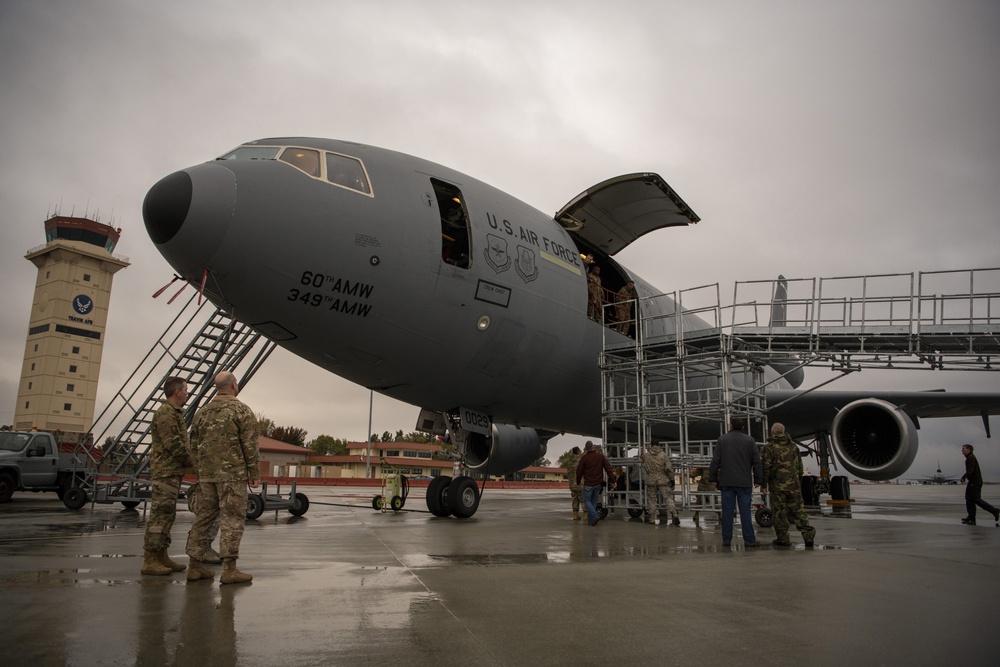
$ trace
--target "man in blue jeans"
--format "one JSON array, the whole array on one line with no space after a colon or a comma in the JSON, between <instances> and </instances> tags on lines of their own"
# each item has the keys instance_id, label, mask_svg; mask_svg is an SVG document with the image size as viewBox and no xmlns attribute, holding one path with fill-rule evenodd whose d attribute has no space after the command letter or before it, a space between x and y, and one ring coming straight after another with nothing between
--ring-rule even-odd
<instances>
[{"instance_id":1,"label":"man in blue jeans","mask_svg":"<svg viewBox=\"0 0 1000 667\"><path fill-rule=\"evenodd\" d=\"M723 546L730 546L733 534L734 511L738 503L745 548L757 547L752 521L751 503L753 487L762 484L762 463L758 447L752 437L745 433L746 426L742 419L735 418L730 421L730 431L720 438L715 448L709 471L709 481L718 483L721 493Z\"/></svg>"},{"instance_id":2,"label":"man in blue jeans","mask_svg":"<svg viewBox=\"0 0 1000 667\"><path fill-rule=\"evenodd\" d=\"M596 448L592 441L586 441L585 446L585 452L578 464L575 472L577 484L583 481L583 499L588 515L588 525L593 526L597 524L600 518L596 506L600 498L605 471L610 484L613 477L613 470L607 458L600 452Z\"/></svg>"}]
</instances>

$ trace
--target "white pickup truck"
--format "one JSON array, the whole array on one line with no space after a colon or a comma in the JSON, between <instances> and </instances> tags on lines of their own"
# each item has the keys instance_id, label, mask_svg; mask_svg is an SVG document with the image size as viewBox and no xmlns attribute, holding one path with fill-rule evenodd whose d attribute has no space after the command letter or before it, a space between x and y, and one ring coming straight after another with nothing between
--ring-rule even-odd
<instances>
[{"instance_id":1,"label":"white pickup truck","mask_svg":"<svg viewBox=\"0 0 1000 667\"><path fill-rule=\"evenodd\" d=\"M9 501L15 491L55 491L61 500L67 501L66 494L71 491L82 491L74 486L74 477L82 478L85 471L83 457L75 454L61 452L58 442L52 433L40 431L0 431L0 503ZM77 495L82 495L82 504L86 504L86 494L69 493L74 501Z\"/></svg>"}]
</instances>

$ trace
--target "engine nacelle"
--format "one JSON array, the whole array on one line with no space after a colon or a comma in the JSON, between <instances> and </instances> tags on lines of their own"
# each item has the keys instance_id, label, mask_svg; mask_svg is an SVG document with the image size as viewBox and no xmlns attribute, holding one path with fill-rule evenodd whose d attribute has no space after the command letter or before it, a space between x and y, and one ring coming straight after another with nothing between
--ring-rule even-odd
<instances>
[{"instance_id":1,"label":"engine nacelle","mask_svg":"<svg viewBox=\"0 0 1000 667\"><path fill-rule=\"evenodd\" d=\"M547 447L534 429L505 424L492 424L491 437L476 433L469 433L466 448L466 461L470 468L492 475L504 475L518 471L545 455Z\"/></svg>"},{"instance_id":2,"label":"engine nacelle","mask_svg":"<svg viewBox=\"0 0 1000 667\"><path fill-rule=\"evenodd\" d=\"M835 455L843 468L862 479L877 481L893 479L905 473L913 462L917 452L918 440L915 424L900 407L879 399L861 399L848 404L836 415L832 425L832 442Z\"/></svg>"}]
</instances>

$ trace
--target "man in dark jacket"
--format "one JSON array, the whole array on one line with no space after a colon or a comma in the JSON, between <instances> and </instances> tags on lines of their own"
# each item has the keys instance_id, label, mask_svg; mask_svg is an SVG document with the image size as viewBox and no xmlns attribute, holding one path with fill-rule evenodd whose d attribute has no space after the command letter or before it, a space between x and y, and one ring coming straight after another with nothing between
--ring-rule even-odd
<instances>
[{"instance_id":1,"label":"man in dark jacket","mask_svg":"<svg viewBox=\"0 0 1000 667\"><path fill-rule=\"evenodd\" d=\"M967 444L962 446L962 452L966 459L966 472L960 480L967 481L966 495L967 517L961 520L963 524L976 525L976 507L979 506L993 515L996 525L1000 528L1000 510L982 500L981 495L983 480L978 461L973 453L974 449L972 445Z\"/></svg>"},{"instance_id":2,"label":"man in dark jacket","mask_svg":"<svg viewBox=\"0 0 1000 667\"><path fill-rule=\"evenodd\" d=\"M585 446L585 453L578 463L575 475L578 484L583 480L583 499L588 515L588 525L592 526L596 525L600 518L596 506L599 500L604 480L604 473L606 472L610 483L613 478L613 470L607 458L600 452L596 448L592 441L586 441Z\"/></svg>"},{"instance_id":3,"label":"man in dark jacket","mask_svg":"<svg viewBox=\"0 0 1000 667\"><path fill-rule=\"evenodd\" d=\"M752 437L745 433L745 422L741 419L735 418L730 421L730 431L720 438L715 448L709 471L709 481L718 483L721 493L723 546L730 546L733 533L734 512L738 503L745 547L758 547L752 523L751 503L753 486L762 484L762 464L758 447Z\"/></svg>"}]
</instances>

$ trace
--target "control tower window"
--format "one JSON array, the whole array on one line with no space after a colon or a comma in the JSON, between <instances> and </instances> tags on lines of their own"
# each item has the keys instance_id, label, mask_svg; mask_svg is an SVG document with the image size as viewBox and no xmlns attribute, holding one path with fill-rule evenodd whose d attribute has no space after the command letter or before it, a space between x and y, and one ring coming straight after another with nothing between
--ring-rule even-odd
<instances>
[{"instance_id":1,"label":"control tower window","mask_svg":"<svg viewBox=\"0 0 1000 667\"><path fill-rule=\"evenodd\" d=\"M284 150L279 159L293 166L311 176L318 178L321 176L320 171L320 161L319 152L315 150L291 147Z\"/></svg>"},{"instance_id":2,"label":"control tower window","mask_svg":"<svg viewBox=\"0 0 1000 667\"><path fill-rule=\"evenodd\" d=\"M442 242L442 262L466 269L470 267L471 247L469 228L469 220L461 192L457 187L435 179L430 179L433 184L440 215Z\"/></svg>"},{"instance_id":3,"label":"control tower window","mask_svg":"<svg viewBox=\"0 0 1000 667\"><path fill-rule=\"evenodd\" d=\"M334 153L326 153L327 180L334 184L361 192L365 194L372 194L368 179L362 164L358 159Z\"/></svg>"}]
</instances>

